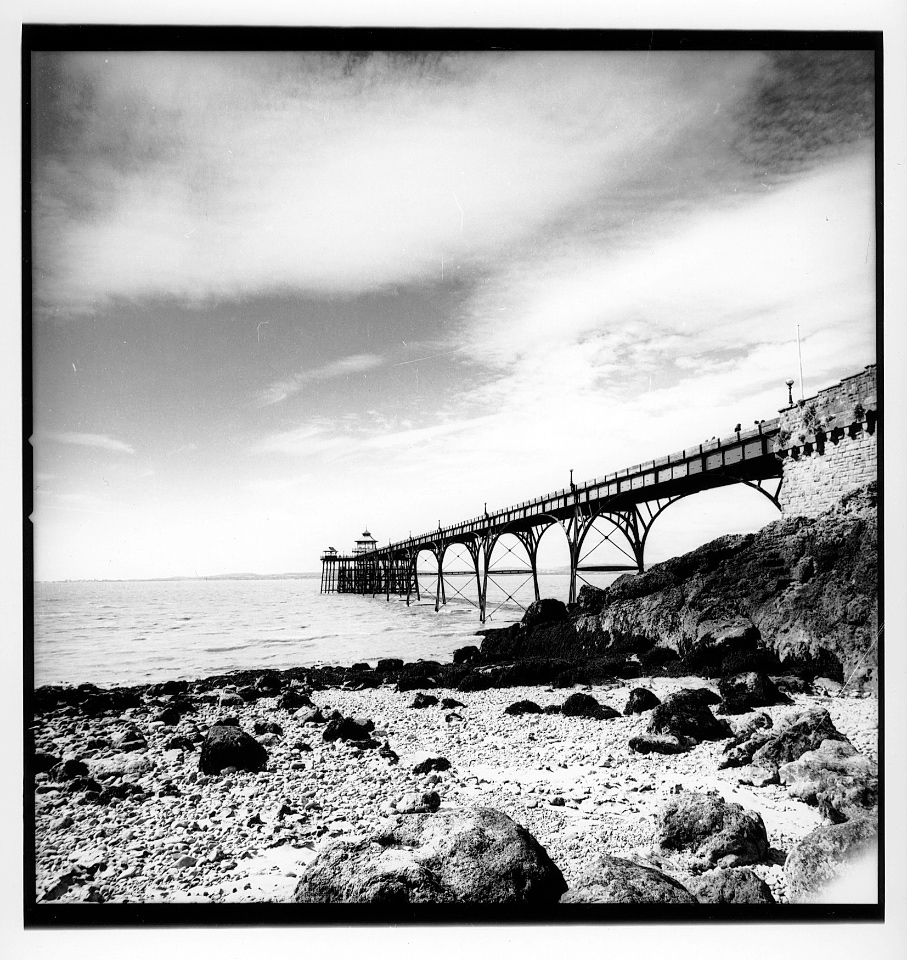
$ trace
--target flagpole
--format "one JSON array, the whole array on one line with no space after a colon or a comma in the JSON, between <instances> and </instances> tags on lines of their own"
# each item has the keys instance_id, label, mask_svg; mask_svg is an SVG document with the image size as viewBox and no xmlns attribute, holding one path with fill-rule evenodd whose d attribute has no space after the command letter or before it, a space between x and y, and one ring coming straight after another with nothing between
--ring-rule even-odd
<instances>
[{"instance_id":1,"label":"flagpole","mask_svg":"<svg viewBox=\"0 0 907 960\"><path fill-rule=\"evenodd\" d=\"M801 400L805 398L803 383L803 378L802 357L800 335L800 327L797 323L797 335L798 351L799 369L801 393Z\"/></svg>"}]
</instances>

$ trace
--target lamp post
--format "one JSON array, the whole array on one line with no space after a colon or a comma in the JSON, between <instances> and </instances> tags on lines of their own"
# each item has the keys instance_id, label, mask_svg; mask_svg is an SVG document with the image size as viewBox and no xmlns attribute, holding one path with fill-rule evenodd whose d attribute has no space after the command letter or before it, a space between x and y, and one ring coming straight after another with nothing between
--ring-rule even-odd
<instances>
[{"instance_id":1,"label":"lamp post","mask_svg":"<svg viewBox=\"0 0 907 960\"><path fill-rule=\"evenodd\" d=\"M785 381L788 388L789 396L789 406L793 406L792 389L794 383L794 379L789 379Z\"/></svg>"}]
</instances>

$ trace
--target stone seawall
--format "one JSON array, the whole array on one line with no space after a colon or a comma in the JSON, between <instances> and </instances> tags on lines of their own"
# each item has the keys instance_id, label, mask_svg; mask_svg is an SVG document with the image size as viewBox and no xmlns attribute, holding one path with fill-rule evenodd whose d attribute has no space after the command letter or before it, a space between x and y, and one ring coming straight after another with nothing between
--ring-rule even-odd
<instances>
[{"instance_id":1,"label":"stone seawall","mask_svg":"<svg viewBox=\"0 0 907 960\"><path fill-rule=\"evenodd\" d=\"M877 479L877 400L876 365L868 365L864 371L819 392L814 396L780 411L781 431L778 442L778 452L784 459L784 477L779 496L782 512L787 516L817 517L846 494Z\"/></svg>"}]
</instances>

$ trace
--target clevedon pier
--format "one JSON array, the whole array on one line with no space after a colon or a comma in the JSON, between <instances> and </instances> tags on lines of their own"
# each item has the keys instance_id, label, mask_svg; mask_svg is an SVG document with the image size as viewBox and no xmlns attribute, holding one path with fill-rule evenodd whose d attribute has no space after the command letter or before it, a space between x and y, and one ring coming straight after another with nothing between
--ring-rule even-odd
<instances>
[{"instance_id":1,"label":"clevedon pier","mask_svg":"<svg viewBox=\"0 0 907 960\"><path fill-rule=\"evenodd\" d=\"M475 605L482 622L496 610L488 611L488 584L495 583L510 602L517 589L530 581L539 600L537 555L541 536L555 524L563 529L569 550L569 602L574 602L585 575L596 573L635 573L644 571L646 541L655 521L670 505L693 494L734 484L743 484L769 499L781 513L818 513L848 489L875 478L877 414L875 364L810 398L793 402L770 421L594 479L576 483L550 493L397 542L379 545L366 530L349 555L330 548L322 554L321 591L421 600L419 561L429 560L436 611L454 595ZM595 554L609 543L622 559L619 563L595 563ZM518 587L508 591L499 578L520 578Z\"/></svg>"}]
</instances>

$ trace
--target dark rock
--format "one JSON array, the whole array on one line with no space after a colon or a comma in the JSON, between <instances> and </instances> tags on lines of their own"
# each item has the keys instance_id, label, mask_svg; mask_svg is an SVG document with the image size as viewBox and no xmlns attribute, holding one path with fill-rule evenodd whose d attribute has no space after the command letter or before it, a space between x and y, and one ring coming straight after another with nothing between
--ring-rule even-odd
<instances>
[{"instance_id":1,"label":"dark rock","mask_svg":"<svg viewBox=\"0 0 907 960\"><path fill-rule=\"evenodd\" d=\"M654 708L660 704L661 700L651 691L645 688L637 687L630 691L627 703L623 711L624 715L629 715L641 713Z\"/></svg>"},{"instance_id":2,"label":"dark rock","mask_svg":"<svg viewBox=\"0 0 907 960\"><path fill-rule=\"evenodd\" d=\"M582 717L601 720L616 718L621 715L612 708L599 703L595 698L587 694L575 693L568 697L561 706L561 713L567 716Z\"/></svg>"},{"instance_id":3,"label":"dark rock","mask_svg":"<svg viewBox=\"0 0 907 960\"><path fill-rule=\"evenodd\" d=\"M440 702L437 697L420 693L417 693L413 701L409 706L413 709L424 709L436 705Z\"/></svg>"},{"instance_id":4,"label":"dark rock","mask_svg":"<svg viewBox=\"0 0 907 960\"><path fill-rule=\"evenodd\" d=\"M248 734L237 727L230 725L216 724L210 728L201 749L199 765L201 772L208 774L218 773L228 767L255 772L266 769L268 759L268 754L264 747Z\"/></svg>"},{"instance_id":5,"label":"dark rock","mask_svg":"<svg viewBox=\"0 0 907 960\"><path fill-rule=\"evenodd\" d=\"M442 772L450 769L451 765L450 761L446 758L442 757L429 758L414 766L412 772L416 775L424 775L434 771L438 771Z\"/></svg>"},{"instance_id":6,"label":"dark rock","mask_svg":"<svg viewBox=\"0 0 907 960\"><path fill-rule=\"evenodd\" d=\"M316 707L303 713L296 718L303 724L324 724L328 722L321 710L322 709Z\"/></svg>"},{"instance_id":7,"label":"dark rock","mask_svg":"<svg viewBox=\"0 0 907 960\"><path fill-rule=\"evenodd\" d=\"M410 692L415 690L430 689L437 686L437 682L433 677L410 676L403 676L397 681L396 688L397 692Z\"/></svg>"},{"instance_id":8,"label":"dark rock","mask_svg":"<svg viewBox=\"0 0 907 960\"><path fill-rule=\"evenodd\" d=\"M97 781L89 777L83 776L76 776L68 782L66 789L69 793L81 792L87 792L100 794L102 787Z\"/></svg>"},{"instance_id":9,"label":"dark rock","mask_svg":"<svg viewBox=\"0 0 907 960\"><path fill-rule=\"evenodd\" d=\"M697 691L680 691L669 696L660 704L653 709L647 732L654 734L668 734L680 738L691 737L698 741L724 739L733 735L726 723L717 719L706 704L702 702L705 696Z\"/></svg>"},{"instance_id":10,"label":"dark rock","mask_svg":"<svg viewBox=\"0 0 907 960\"><path fill-rule=\"evenodd\" d=\"M710 871L688 881L688 886L699 902L724 904L739 903L776 903L768 885L751 870L745 867L738 869L719 869Z\"/></svg>"},{"instance_id":11,"label":"dark rock","mask_svg":"<svg viewBox=\"0 0 907 960\"><path fill-rule=\"evenodd\" d=\"M397 753L391 749L388 741L384 741L378 751L378 755L387 760L392 765L399 763L399 757Z\"/></svg>"},{"instance_id":12,"label":"dark rock","mask_svg":"<svg viewBox=\"0 0 907 960\"><path fill-rule=\"evenodd\" d=\"M262 697L271 697L280 694L282 687L282 683L278 674L272 674L263 674L256 679L253 685Z\"/></svg>"},{"instance_id":13,"label":"dark rock","mask_svg":"<svg viewBox=\"0 0 907 960\"><path fill-rule=\"evenodd\" d=\"M89 768L83 761L76 759L71 759L61 762L54 766L50 771L52 778L58 781L69 780L78 777L83 777L89 775Z\"/></svg>"},{"instance_id":14,"label":"dark rock","mask_svg":"<svg viewBox=\"0 0 907 960\"><path fill-rule=\"evenodd\" d=\"M530 604L521 621L523 628L530 629L549 624L562 622L568 619L568 613L566 605L561 600L546 598L542 598Z\"/></svg>"},{"instance_id":15,"label":"dark rock","mask_svg":"<svg viewBox=\"0 0 907 960\"><path fill-rule=\"evenodd\" d=\"M370 734L375 728L372 720L361 721L351 718L343 717L339 719L332 719L327 725L323 733L323 739L328 742L340 739L351 742L362 743L373 743Z\"/></svg>"},{"instance_id":16,"label":"dark rock","mask_svg":"<svg viewBox=\"0 0 907 960\"><path fill-rule=\"evenodd\" d=\"M33 754L32 765L32 769L35 774L47 772L61 762L60 758L48 753L41 751L37 751Z\"/></svg>"},{"instance_id":17,"label":"dark rock","mask_svg":"<svg viewBox=\"0 0 907 960\"><path fill-rule=\"evenodd\" d=\"M122 800L129 799L141 802L145 799L150 796L146 791L136 784L128 782L122 782L113 784L103 787L97 799L99 805L109 805L112 800Z\"/></svg>"},{"instance_id":18,"label":"dark rock","mask_svg":"<svg viewBox=\"0 0 907 960\"><path fill-rule=\"evenodd\" d=\"M235 715L224 715L216 718L213 725L239 727L240 725L239 718Z\"/></svg>"},{"instance_id":19,"label":"dark rock","mask_svg":"<svg viewBox=\"0 0 907 960\"><path fill-rule=\"evenodd\" d=\"M695 745L696 741L688 737L680 737L668 734L657 734L655 735L642 735L631 738L628 744L630 750L643 754L651 753L668 754L675 754L687 752Z\"/></svg>"},{"instance_id":20,"label":"dark rock","mask_svg":"<svg viewBox=\"0 0 907 960\"><path fill-rule=\"evenodd\" d=\"M728 804L719 796L685 791L669 802L659 813L657 819L657 832L659 842L663 850L675 850L690 854L696 862L723 867L740 866L765 860L769 847L765 826L759 814L747 811L739 804Z\"/></svg>"},{"instance_id":21,"label":"dark rock","mask_svg":"<svg viewBox=\"0 0 907 960\"><path fill-rule=\"evenodd\" d=\"M296 687L288 687L281 695L276 705L278 709L282 709L294 711L305 707L314 708L315 706L309 695L304 689Z\"/></svg>"},{"instance_id":22,"label":"dark rock","mask_svg":"<svg viewBox=\"0 0 907 960\"><path fill-rule=\"evenodd\" d=\"M757 707L791 702L787 696L781 693L767 675L761 673L749 672L719 680L719 691L723 701L722 705L724 713L738 714L748 712Z\"/></svg>"},{"instance_id":23,"label":"dark rock","mask_svg":"<svg viewBox=\"0 0 907 960\"><path fill-rule=\"evenodd\" d=\"M194 743L184 736L174 736L165 743L164 750L172 750L179 749L185 751L194 751Z\"/></svg>"},{"instance_id":24,"label":"dark rock","mask_svg":"<svg viewBox=\"0 0 907 960\"><path fill-rule=\"evenodd\" d=\"M561 899L560 903L697 903L696 899L682 884L655 868L640 865L625 859L602 854L592 865L584 868L578 881Z\"/></svg>"},{"instance_id":25,"label":"dark rock","mask_svg":"<svg viewBox=\"0 0 907 960\"><path fill-rule=\"evenodd\" d=\"M157 684L151 685L148 689L149 695L177 695L186 693L189 688L189 682L185 680L169 680Z\"/></svg>"},{"instance_id":26,"label":"dark rock","mask_svg":"<svg viewBox=\"0 0 907 960\"><path fill-rule=\"evenodd\" d=\"M809 902L821 896L829 883L846 877L868 860L874 870L877 851L878 824L875 818L864 818L817 828L795 845L785 861L784 870L789 900L795 903Z\"/></svg>"},{"instance_id":27,"label":"dark rock","mask_svg":"<svg viewBox=\"0 0 907 960\"><path fill-rule=\"evenodd\" d=\"M375 670L379 673L387 673L399 670L404 666L404 660L397 658L382 658L377 661Z\"/></svg>"},{"instance_id":28,"label":"dark rock","mask_svg":"<svg viewBox=\"0 0 907 960\"><path fill-rule=\"evenodd\" d=\"M562 713L562 709L561 705L557 704L550 704L545 706L542 712L549 715L558 715Z\"/></svg>"},{"instance_id":29,"label":"dark rock","mask_svg":"<svg viewBox=\"0 0 907 960\"><path fill-rule=\"evenodd\" d=\"M481 654L479 648L474 645L468 645L454 650L452 659L454 664L464 664L471 663L481 658Z\"/></svg>"},{"instance_id":30,"label":"dark rock","mask_svg":"<svg viewBox=\"0 0 907 960\"><path fill-rule=\"evenodd\" d=\"M553 797L550 802L552 806L563 807L567 804L563 796L558 795Z\"/></svg>"},{"instance_id":31,"label":"dark rock","mask_svg":"<svg viewBox=\"0 0 907 960\"><path fill-rule=\"evenodd\" d=\"M501 689L513 686L528 686L549 684L570 665L568 661L545 658L530 658L509 663L498 663L493 665L472 669L458 682L457 689L464 692L472 692L490 689Z\"/></svg>"},{"instance_id":32,"label":"dark rock","mask_svg":"<svg viewBox=\"0 0 907 960\"><path fill-rule=\"evenodd\" d=\"M358 672L371 671L370 665L366 662L360 662L352 665L350 668L351 671Z\"/></svg>"},{"instance_id":33,"label":"dark rock","mask_svg":"<svg viewBox=\"0 0 907 960\"><path fill-rule=\"evenodd\" d=\"M772 681L780 692L787 694L808 694L812 692L812 686L809 681L797 676L792 675L772 676Z\"/></svg>"},{"instance_id":34,"label":"dark rock","mask_svg":"<svg viewBox=\"0 0 907 960\"><path fill-rule=\"evenodd\" d=\"M533 701L529 700L521 700L507 706L504 711L505 714L517 716L527 714L538 714L542 712L541 707Z\"/></svg>"},{"instance_id":35,"label":"dark rock","mask_svg":"<svg viewBox=\"0 0 907 960\"><path fill-rule=\"evenodd\" d=\"M158 713L157 718L167 725L170 726L178 724L184 715L195 712L195 708L190 702L183 700L177 700L168 704Z\"/></svg>"},{"instance_id":36,"label":"dark rock","mask_svg":"<svg viewBox=\"0 0 907 960\"><path fill-rule=\"evenodd\" d=\"M274 722L269 722L255 721L253 725L253 731L255 735L272 734L282 736L284 731L280 725Z\"/></svg>"},{"instance_id":37,"label":"dark rock","mask_svg":"<svg viewBox=\"0 0 907 960\"><path fill-rule=\"evenodd\" d=\"M337 841L326 848L307 866L293 894L296 902L349 902L399 904L432 902L453 903L556 903L567 887L562 875L535 838L504 814L484 807L397 818L391 827L372 841Z\"/></svg>"},{"instance_id":38,"label":"dark rock","mask_svg":"<svg viewBox=\"0 0 907 960\"><path fill-rule=\"evenodd\" d=\"M448 710L452 710L457 708L461 708L467 705L453 698L448 698L441 699L441 708Z\"/></svg>"},{"instance_id":39,"label":"dark rock","mask_svg":"<svg viewBox=\"0 0 907 960\"><path fill-rule=\"evenodd\" d=\"M246 703L254 702L263 695L260 690L255 687L250 685L240 687L237 691L237 694L242 701Z\"/></svg>"}]
</instances>

